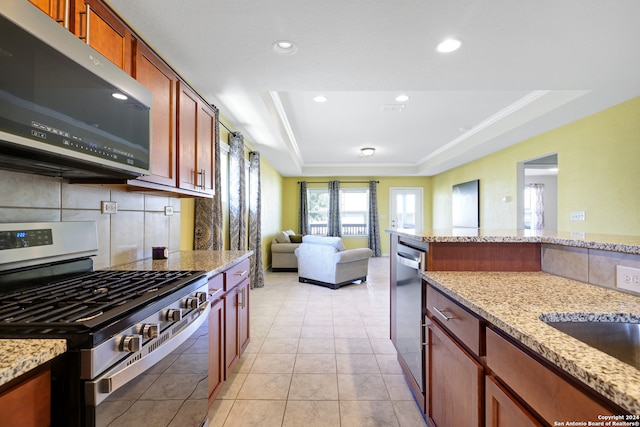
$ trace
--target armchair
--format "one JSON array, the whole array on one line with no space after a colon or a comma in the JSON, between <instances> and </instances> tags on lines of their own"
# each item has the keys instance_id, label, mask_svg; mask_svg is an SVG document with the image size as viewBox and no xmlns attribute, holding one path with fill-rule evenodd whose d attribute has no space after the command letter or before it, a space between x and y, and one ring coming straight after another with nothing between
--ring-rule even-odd
<instances>
[{"instance_id":1,"label":"armchair","mask_svg":"<svg viewBox=\"0 0 640 427\"><path fill-rule=\"evenodd\" d=\"M298 270L299 282L316 284L336 289L341 286L352 283L358 280L366 281L368 269L368 262L373 253L369 248L362 248L346 250L340 237L334 237L312 236L303 236L302 243L294 252L298 259Z\"/></svg>"}]
</instances>

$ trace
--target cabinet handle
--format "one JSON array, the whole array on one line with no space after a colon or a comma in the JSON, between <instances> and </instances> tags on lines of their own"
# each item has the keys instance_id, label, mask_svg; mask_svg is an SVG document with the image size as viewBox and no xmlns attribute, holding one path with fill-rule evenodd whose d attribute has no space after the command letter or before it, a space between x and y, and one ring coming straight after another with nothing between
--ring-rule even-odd
<instances>
[{"instance_id":1,"label":"cabinet handle","mask_svg":"<svg viewBox=\"0 0 640 427\"><path fill-rule=\"evenodd\" d=\"M235 275L241 277L247 274L248 272L248 270L242 270L244 271L239 271L235 273Z\"/></svg>"},{"instance_id":2,"label":"cabinet handle","mask_svg":"<svg viewBox=\"0 0 640 427\"><path fill-rule=\"evenodd\" d=\"M55 20L64 26L64 28L68 30L68 24L69 4L69 0L65 0L64 5L64 9L61 14L61 12L60 8L61 2L56 2ZM61 16L62 13L62 18Z\"/></svg>"},{"instance_id":3,"label":"cabinet handle","mask_svg":"<svg viewBox=\"0 0 640 427\"><path fill-rule=\"evenodd\" d=\"M206 190L206 171L205 169L201 169L197 174L198 175L200 184L195 185L201 190Z\"/></svg>"},{"instance_id":4,"label":"cabinet handle","mask_svg":"<svg viewBox=\"0 0 640 427\"><path fill-rule=\"evenodd\" d=\"M433 310L439 315L446 321L448 321L454 319L456 318L454 317L450 317L446 315L443 311L434 306L433 305Z\"/></svg>"},{"instance_id":5,"label":"cabinet handle","mask_svg":"<svg viewBox=\"0 0 640 427\"><path fill-rule=\"evenodd\" d=\"M85 15L84 22L85 23L85 27L84 36L82 35L82 31L80 31L80 33L78 37L82 40L84 40L86 44L90 44L90 13L91 9L89 4L86 4L86 10L84 11L80 11L79 14L80 16ZM83 22L82 18L80 22L81 23Z\"/></svg>"},{"instance_id":6,"label":"cabinet handle","mask_svg":"<svg viewBox=\"0 0 640 427\"><path fill-rule=\"evenodd\" d=\"M239 302L238 304L241 308L245 308L245 288L243 288L239 290L239 293L242 293L242 302Z\"/></svg>"}]
</instances>

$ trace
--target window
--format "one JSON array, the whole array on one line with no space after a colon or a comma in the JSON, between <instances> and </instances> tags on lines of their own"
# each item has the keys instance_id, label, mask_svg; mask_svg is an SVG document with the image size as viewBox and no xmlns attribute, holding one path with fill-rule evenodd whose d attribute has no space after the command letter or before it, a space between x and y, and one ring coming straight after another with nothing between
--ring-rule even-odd
<instances>
[{"instance_id":1,"label":"window","mask_svg":"<svg viewBox=\"0 0 640 427\"><path fill-rule=\"evenodd\" d=\"M369 198L369 192L367 188L349 188L340 190L340 200L341 232L342 236L368 236ZM310 233L314 235L327 235L328 220L329 198L328 189L308 189L307 193Z\"/></svg>"}]
</instances>

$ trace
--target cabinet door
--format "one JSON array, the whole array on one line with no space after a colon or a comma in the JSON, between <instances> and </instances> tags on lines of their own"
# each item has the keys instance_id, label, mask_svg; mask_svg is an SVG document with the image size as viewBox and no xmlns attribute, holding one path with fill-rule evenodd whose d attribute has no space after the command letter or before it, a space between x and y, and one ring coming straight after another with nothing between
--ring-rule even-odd
<instances>
[{"instance_id":1,"label":"cabinet door","mask_svg":"<svg viewBox=\"0 0 640 427\"><path fill-rule=\"evenodd\" d=\"M444 427L467 427L483 425L482 415L483 375L483 368L477 361L467 354L465 350L448 336L435 322L431 322L427 330L428 335L429 367L428 377L429 381L429 393L428 415L435 426Z\"/></svg>"},{"instance_id":2,"label":"cabinet door","mask_svg":"<svg viewBox=\"0 0 640 427\"><path fill-rule=\"evenodd\" d=\"M491 378L487 376L485 380L485 413L486 427L509 427L513 426L530 427L541 427L542 425L504 389Z\"/></svg>"},{"instance_id":3,"label":"cabinet door","mask_svg":"<svg viewBox=\"0 0 640 427\"><path fill-rule=\"evenodd\" d=\"M25 379L15 386L0 394L0 416L2 420L1 425L6 426L35 427L47 426L51 425L51 372L49 366L45 369L35 373L29 373L24 375Z\"/></svg>"},{"instance_id":4,"label":"cabinet door","mask_svg":"<svg viewBox=\"0 0 640 427\"><path fill-rule=\"evenodd\" d=\"M66 28L68 28L69 22L69 0L28 0L33 4L48 15L57 22Z\"/></svg>"},{"instance_id":5,"label":"cabinet door","mask_svg":"<svg viewBox=\"0 0 640 427\"><path fill-rule=\"evenodd\" d=\"M225 346L225 379L227 379L232 368L239 358L238 321L238 287L231 289L223 298L224 300L224 328L225 334L224 338Z\"/></svg>"},{"instance_id":6,"label":"cabinet door","mask_svg":"<svg viewBox=\"0 0 640 427\"><path fill-rule=\"evenodd\" d=\"M152 175L138 178L142 180L176 187L176 98L176 88L178 77L165 63L156 56L154 52L139 40L136 44L136 55L134 71L134 77L152 92L153 97L152 106L151 159L150 163Z\"/></svg>"},{"instance_id":7,"label":"cabinet door","mask_svg":"<svg viewBox=\"0 0 640 427\"><path fill-rule=\"evenodd\" d=\"M177 160L178 168L178 187L189 190L193 190L197 189L197 181L196 147L197 139L197 121L199 106L199 101L197 95L187 86L181 82L178 82L178 156Z\"/></svg>"},{"instance_id":8,"label":"cabinet door","mask_svg":"<svg viewBox=\"0 0 640 427\"><path fill-rule=\"evenodd\" d=\"M92 47L120 68L131 74L133 58L132 51L132 35L124 23L105 6L97 0L75 0L74 34Z\"/></svg>"},{"instance_id":9,"label":"cabinet door","mask_svg":"<svg viewBox=\"0 0 640 427\"><path fill-rule=\"evenodd\" d=\"M223 384L224 378L224 300L218 300L211 303L211 308L208 319L208 338L209 342L208 361L208 392L209 404L210 406Z\"/></svg>"},{"instance_id":10,"label":"cabinet door","mask_svg":"<svg viewBox=\"0 0 640 427\"><path fill-rule=\"evenodd\" d=\"M196 170L198 178L196 185L199 186L198 190L207 193L213 194L214 188L214 169L215 143L217 120L217 115L215 110L201 101L197 119L196 159Z\"/></svg>"},{"instance_id":11,"label":"cabinet door","mask_svg":"<svg viewBox=\"0 0 640 427\"><path fill-rule=\"evenodd\" d=\"M238 328L239 354L241 355L249 342L249 332L250 328L249 321L250 281L247 279L238 286Z\"/></svg>"}]
</instances>

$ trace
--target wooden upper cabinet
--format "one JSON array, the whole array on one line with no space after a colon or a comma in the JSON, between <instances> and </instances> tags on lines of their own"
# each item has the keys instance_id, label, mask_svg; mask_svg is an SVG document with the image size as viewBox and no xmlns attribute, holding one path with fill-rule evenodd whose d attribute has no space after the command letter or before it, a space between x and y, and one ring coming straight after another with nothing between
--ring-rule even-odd
<instances>
[{"instance_id":1,"label":"wooden upper cabinet","mask_svg":"<svg viewBox=\"0 0 640 427\"><path fill-rule=\"evenodd\" d=\"M133 37L131 32L123 22L98 0L75 0L73 33L92 47L120 68L131 75L133 58L132 47Z\"/></svg>"},{"instance_id":2,"label":"wooden upper cabinet","mask_svg":"<svg viewBox=\"0 0 640 427\"><path fill-rule=\"evenodd\" d=\"M178 134L178 187L187 190L196 191L205 194L213 194L214 150L213 148L217 115L215 111L184 83L178 82L178 106L177 110Z\"/></svg>"},{"instance_id":3,"label":"wooden upper cabinet","mask_svg":"<svg viewBox=\"0 0 640 427\"><path fill-rule=\"evenodd\" d=\"M175 187L177 174L176 169L176 91L178 76L142 42L137 42L133 76L152 92L153 97L151 113L151 159L150 163L152 175L138 178L137 179Z\"/></svg>"},{"instance_id":4,"label":"wooden upper cabinet","mask_svg":"<svg viewBox=\"0 0 640 427\"><path fill-rule=\"evenodd\" d=\"M57 22L66 28L69 28L69 0L28 0L33 4L48 15Z\"/></svg>"}]
</instances>

